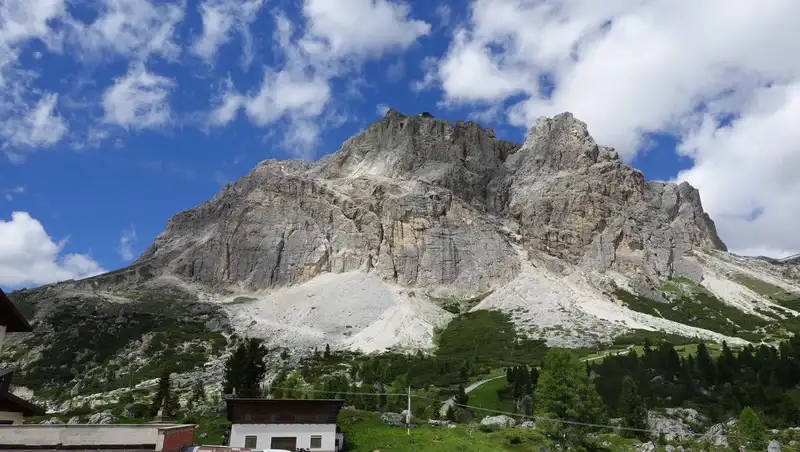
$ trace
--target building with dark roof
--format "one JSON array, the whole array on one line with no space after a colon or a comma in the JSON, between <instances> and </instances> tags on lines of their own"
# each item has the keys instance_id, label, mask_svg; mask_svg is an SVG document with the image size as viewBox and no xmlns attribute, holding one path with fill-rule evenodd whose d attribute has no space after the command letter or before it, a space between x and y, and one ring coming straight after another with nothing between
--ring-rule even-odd
<instances>
[{"instance_id":1,"label":"building with dark roof","mask_svg":"<svg viewBox=\"0 0 800 452\"><path fill-rule=\"evenodd\" d=\"M227 399L227 418L231 423L229 445L233 447L243 447L251 449L264 449L268 448L294 451L298 448L312 451L329 452L339 451L343 443L343 434L337 433L336 422L344 402L342 400L310 399L291 400L281 399Z\"/></svg>"},{"instance_id":2,"label":"building with dark roof","mask_svg":"<svg viewBox=\"0 0 800 452\"><path fill-rule=\"evenodd\" d=\"M10 392L10 386L13 375L13 370L0 368L0 425L17 424L22 424L25 417L44 415L45 411L43 408L24 400ZM4 292L0 288L0 352L4 341L6 333L14 333L33 332L32 327Z\"/></svg>"}]
</instances>

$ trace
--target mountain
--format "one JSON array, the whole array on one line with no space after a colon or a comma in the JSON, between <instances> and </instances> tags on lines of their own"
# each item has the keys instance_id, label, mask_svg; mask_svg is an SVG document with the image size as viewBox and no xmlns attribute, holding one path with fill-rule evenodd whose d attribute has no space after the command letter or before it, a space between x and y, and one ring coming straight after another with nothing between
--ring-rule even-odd
<instances>
[{"instance_id":1,"label":"mountain","mask_svg":"<svg viewBox=\"0 0 800 452\"><path fill-rule=\"evenodd\" d=\"M70 281L10 294L46 333L24 340L11 357L24 368L43 367L26 380L45 388L47 374L70 380L75 394L89 391L86 380L106 385L120 374L152 379L159 365L178 359L180 372L219 379L224 338L233 333L263 337L272 345L305 351L326 345L369 352L390 348L415 349L432 347L436 331L463 312L491 309L507 313L520 333L547 340L550 345L574 347L597 346L642 330L739 343L777 338L795 329L800 311L800 266L797 261L775 262L729 254L693 186L645 180L643 174L624 163L613 149L595 144L584 123L568 113L538 120L521 144L497 139L493 130L468 121L452 123L426 115L407 116L393 110L318 162L267 160L203 204L175 215L136 262L121 270L80 281ZM90 352L93 327L107 341L102 353ZM192 351L176 357L175 349Z\"/></svg>"}]
</instances>

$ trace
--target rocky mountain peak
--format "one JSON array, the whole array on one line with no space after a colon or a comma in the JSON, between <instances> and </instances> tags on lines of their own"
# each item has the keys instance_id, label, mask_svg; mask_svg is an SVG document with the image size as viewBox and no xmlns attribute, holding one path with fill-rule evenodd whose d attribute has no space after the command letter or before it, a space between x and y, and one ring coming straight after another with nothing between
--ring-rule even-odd
<instances>
[{"instance_id":1,"label":"rocky mountain peak","mask_svg":"<svg viewBox=\"0 0 800 452\"><path fill-rule=\"evenodd\" d=\"M365 131L347 140L337 152L322 159L313 172L315 176L332 179L363 177L382 177L395 179L416 180L450 188L467 198L483 200L485 187L496 175L508 157L519 149L519 144L496 139L493 130L472 122L440 120L427 113L410 116L404 115L391 108L383 118L369 126Z\"/></svg>"},{"instance_id":2,"label":"rocky mountain peak","mask_svg":"<svg viewBox=\"0 0 800 452\"><path fill-rule=\"evenodd\" d=\"M700 280L700 265L691 254L694 250L725 249L693 186L645 181L643 174L621 161L613 149L599 146L589 134L586 124L567 113L537 120L522 145L495 138L493 130L472 122L440 120L427 113L410 116L391 109L385 116L345 142L338 151L315 162L267 160L210 201L175 216L142 257L164 271L212 285L236 284L255 289L275 288L303 283L325 272L365 271L402 285L450 293L472 294L488 290L515 277L527 257L547 256L594 273L612 269L647 282L681 276Z\"/></svg>"},{"instance_id":3,"label":"rocky mountain peak","mask_svg":"<svg viewBox=\"0 0 800 452\"><path fill-rule=\"evenodd\" d=\"M568 111L552 118L544 117L538 118L535 125L529 129L523 147L532 160L532 165L541 170L567 170L587 167L601 161L620 160L612 148L603 148L597 145L589 133L585 123L577 119Z\"/></svg>"}]
</instances>

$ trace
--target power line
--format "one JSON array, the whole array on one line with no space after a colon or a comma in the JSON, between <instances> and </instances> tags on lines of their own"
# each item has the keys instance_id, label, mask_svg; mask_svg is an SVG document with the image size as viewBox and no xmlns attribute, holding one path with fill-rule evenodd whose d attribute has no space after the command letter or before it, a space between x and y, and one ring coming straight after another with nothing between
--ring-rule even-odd
<instances>
[{"instance_id":1,"label":"power line","mask_svg":"<svg viewBox=\"0 0 800 452\"><path fill-rule=\"evenodd\" d=\"M286 388L280 387L270 386L267 388L271 391L272 389L281 390L300 392L311 393L317 393L349 395L363 395L386 396L399 396L406 397L409 395L406 393L390 393L368 392L358 392L336 391L330 391L313 389L295 388Z\"/></svg>"},{"instance_id":2,"label":"power line","mask_svg":"<svg viewBox=\"0 0 800 452\"><path fill-rule=\"evenodd\" d=\"M601 424L545 417L545 416L530 415L497 410L457 403L453 400L453 405L466 409L482 411L490 413L506 415L510 417L524 418L538 421L553 422L586 427L628 431L652 434L658 436L663 433L656 430L635 428L609 424ZM409 397L408 393L361 392L331 391L312 389L284 388L280 387L269 387L273 389L313 393L352 395L387 396L402 397ZM412 394L410 398L413 398L435 402L441 405L450 399L443 400ZM724 437L736 437L739 439L749 441L757 441L757 440L733 434L725 434ZM800 450L799 448L781 444L781 447L792 450ZM706 433L693 433L687 435L695 437L702 437Z\"/></svg>"}]
</instances>

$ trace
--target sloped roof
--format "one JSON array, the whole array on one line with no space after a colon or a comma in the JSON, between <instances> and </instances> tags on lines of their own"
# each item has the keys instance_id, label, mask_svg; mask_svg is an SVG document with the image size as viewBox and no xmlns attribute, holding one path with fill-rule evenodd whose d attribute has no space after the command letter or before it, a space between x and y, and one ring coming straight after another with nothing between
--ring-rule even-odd
<instances>
[{"instance_id":1,"label":"sloped roof","mask_svg":"<svg viewBox=\"0 0 800 452\"><path fill-rule=\"evenodd\" d=\"M18 397L10 392L4 391L0 391L0 411L22 412L24 417L35 416L41 416L46 414L46 410L43 408Z\"/></svg>"},{"instance_id":2,"label":"sloped roof","mask_svg":"<svg viewBox=\"0 0 800 452\"><path fill-rule=\"evenodd\" d=\"M226 400L227 418L230 421L234 421L233 413L234 407L239 406L248 409L254 409L263 408L275 410L277 412L287 411L294 412L296 409L304 407L325 407L330 410L334 419L341 409L344 404L344 400L340 399L277 399L255 398L231 398Z\"/></svg>"},{"instance_id":3,"label":"sloped roof","mask_svg":"<svg viewBox=\"0 0 800 452\"><path fill-rule=\"evenodd\" d=\"M11 301L5 293L0 288L0 325L5 324L7 332L31 332L32 328L30 324Z\"/></svg>"}]
</instances>

